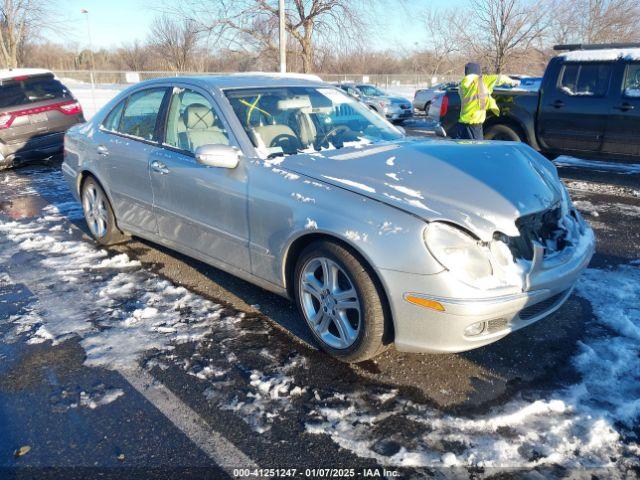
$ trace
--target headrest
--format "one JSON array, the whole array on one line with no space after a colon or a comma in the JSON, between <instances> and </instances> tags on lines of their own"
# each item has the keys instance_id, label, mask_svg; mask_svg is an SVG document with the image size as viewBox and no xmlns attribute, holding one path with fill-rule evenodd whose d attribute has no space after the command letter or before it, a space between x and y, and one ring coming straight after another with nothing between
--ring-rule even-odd
<instances>
[{"instance_id":1,"label":"headrest","mask_svg":"<svg viewBox=\"0 0 640 480\"><path fill-rule=\"evenodd\" d=\"M195 103L188 106L183 113L183 118L186 128L194 130L204 130L213 126L214 122L214 115L210 108L202 104Z\"/></svg>"}]
</instances>

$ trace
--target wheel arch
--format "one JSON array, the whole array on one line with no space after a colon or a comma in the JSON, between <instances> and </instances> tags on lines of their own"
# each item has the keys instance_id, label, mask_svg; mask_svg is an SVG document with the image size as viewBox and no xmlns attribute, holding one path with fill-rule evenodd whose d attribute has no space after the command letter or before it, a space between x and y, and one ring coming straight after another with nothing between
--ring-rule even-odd
<instances>
[{"instance_id":1,"label":"wheel arch","mask_svg":"<svg viewBox=\"0 0 640 480\"><path fill-rule=\"evenodd\" d=\"M523 141L525 143L537 150L540 150L534 133L530 131L522 120L511 115L502 115L498 117L492 116L486 119L485 126L485 130L497 125L504 125L514 130L520 137Z\"/></svg>"},{"instance_id":2,"label":"wheel arch","mask_svg":"<svg viewBox=\"0 0 640 480\"><path fill-rule=\"evenodd\" d=\"M301 254L307 246L314 242L323 240L333 242L343 247L356 257L370 274L376 287L382 296L382 301L386 315L389 320L389 332L385 339L385 343L389 343L393 341L394 335L394 320L389 299L388 291L381 277L366 254L356 246L339 236L324 232L311 232L300 236L293 240L285 251L283 265L283 272L285 288L290 299L295 299L295 295L293 289L295 281L294 277L296 264Z\"/></svg>"}]
</instances>

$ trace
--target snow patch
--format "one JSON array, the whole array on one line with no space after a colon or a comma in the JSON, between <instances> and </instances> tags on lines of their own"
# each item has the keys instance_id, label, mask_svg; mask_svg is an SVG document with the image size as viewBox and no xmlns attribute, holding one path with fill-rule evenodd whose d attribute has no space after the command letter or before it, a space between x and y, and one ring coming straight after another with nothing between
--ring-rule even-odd
<instances>
[{"instance_id":1,"label":"snow patch","mask_svg":"<svg viewBox=\"0 0 640 480\"><path fill-rule=\"evenodd\" d=\"M640 418L640 401L638 397L638 373L640 369L640 313L637 300L640 296L640 269L635 265L623 265L611 270L588 269L577 283L578 294L591 302L596 317L586 322L584 335L571 362L581 377L577 383L561 386L551 391L544 390L527 392L484 414L464 416L448 415L427 405L418 404L401 396L390 395L382 408L375 403L376 398L364 389L347 395L334 393L319 399L306 425L307 432L328 435L339 445L361 456L375 459L384 465L438 467L459 465L463 466L492 467L498 469L548 467L617 469L623 473L640 465L638 440L634 433ZM410 439L400 431L384 437L384 441L395 442L396 447L391 453L383 454L378 447L381 440L375 433L384 422L396 417L412 423ZM436 447L447 443L458 445L454 452Z\"/></svg>"},{"instance_id":2,"label":"snow patch","mask_svg":"<svg viewBox=\"0 0 640 480\"><path fill-rule=\"evenodd\" d=\"M325 175L322 175L324 178L356 188L371 193L376 193L375 189L369 186L353 181L346 179L342 179Z\"/></svg>"},{"instance_id":3,"label":"snow patch","mask_svg":"<svg viewBox=\"0 0 640 480\"><path fill-rule=\"evenodd\" d=\"M291 196L295 199L303 203L316 203L315 199L310 197L307 197L299 193L292 193Z\"/></svg>"}]
</instances>

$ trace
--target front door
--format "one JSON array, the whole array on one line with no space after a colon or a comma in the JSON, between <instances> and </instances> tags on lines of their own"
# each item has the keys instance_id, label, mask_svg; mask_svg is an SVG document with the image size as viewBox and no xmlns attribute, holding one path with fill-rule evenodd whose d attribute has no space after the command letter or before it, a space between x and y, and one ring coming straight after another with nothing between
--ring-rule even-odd
<instances>
[{"instance_id":1,"label":"front door","mask_svg":"<svg viewBox=\"0 0 640 480\"><path fill-rule=\"evenodd\" d=\"M157 230L156 221L153 211L153 197L149 172L150 158L159 151L157 120L167 89L163 87L147 89L134 93L116 106L104 121L99 131L95 133L96 155L102 156L114 209L120 227L134 232L138 231L155 234Z\"/></svg>"},{"instance_id":2,"label":"front door","mask_svg":"<svg viewBox=\"0 0 640 480\"><path fill-rule=\"evenodd\" d=\"M206 92L185 88L174 88L167 114L163 151L157 153L151 164L151 176L155 202L154 206L160 237L178 246L183 246L222 262L249 272L250 268L248 249L249 236L247 212L247 178L242 160L236 169L208 167L197 163L194 154L199 146L210 144L236 144L213 101Z\"/></svg>"},{"instance_id":3,"label":"front door","mask_svg":"<svg viewBox=\"0 0 640 480\"><path fill-rule=\"evenodd\" d=\"M640 62L624 64L622 87L614 100L605 135L605 140L602 153L623 159L626 158L635 162L640 161Z\"/></svg>"},{"instance_id":4,"label":"front door","mask_svg":"<svg viewBox=\"0 0 640 480\"><path fill-rule=\"evenodd\" d=\"M570 62L563 65L556 86L542 93L538 123L539 138L546 149L565 152L572 151L583 154L598 154L601 149L607 119L612 105L611 98L608 94L614 62L598 62L578 63Z\"/></svg>"}]
</instances>

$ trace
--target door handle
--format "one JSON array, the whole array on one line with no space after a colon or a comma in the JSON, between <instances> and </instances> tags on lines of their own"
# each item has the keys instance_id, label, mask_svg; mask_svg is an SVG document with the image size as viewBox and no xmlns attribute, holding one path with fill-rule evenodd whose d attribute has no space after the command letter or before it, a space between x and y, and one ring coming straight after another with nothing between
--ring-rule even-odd
<instances>
[{"instance_id":1,"label":"door handle","mask_svg":"<svg viewBox=\"0 0 640 480\"><path fill-rule=\"evenodd\" d=\"M624 111L633 110L634 108L634 106L630 104L625 102L620 105L616 106L614 106L614 108L620 110L624 112Z\"/></svg>"},{"instance_id":2,"label":"door handle","mask_svg":"<svg viewBox=\"0 0 640 480\"><path fill-rule=\"evenodd\" d=\"M150 166L153 171L162 175L170 173L169 172L169 170L164 163L163 163L159 161L155 160L151 162Z\"/></svg>"},{"instance_id":3,"label":"door handle","mask_svg":"<svg viewBox=\"0 0 640 480\"><path fill-rule=\"evenodd\" d=\"M565 105L563 101L559 100L557 100L551 104L554 108L561 108Z\"/></svg>"},{"instance_id":4,"label":"door handle","mask_svg":"<svg viewBox=\"0 0 640 480\"><path fill-rule=\"evenodd\" d=\"M109 154L108 148L107 147L103 145L98 145L100 146L97 146L96 150L99 155L106 156Z\"/></svg>"}]
</instances>

